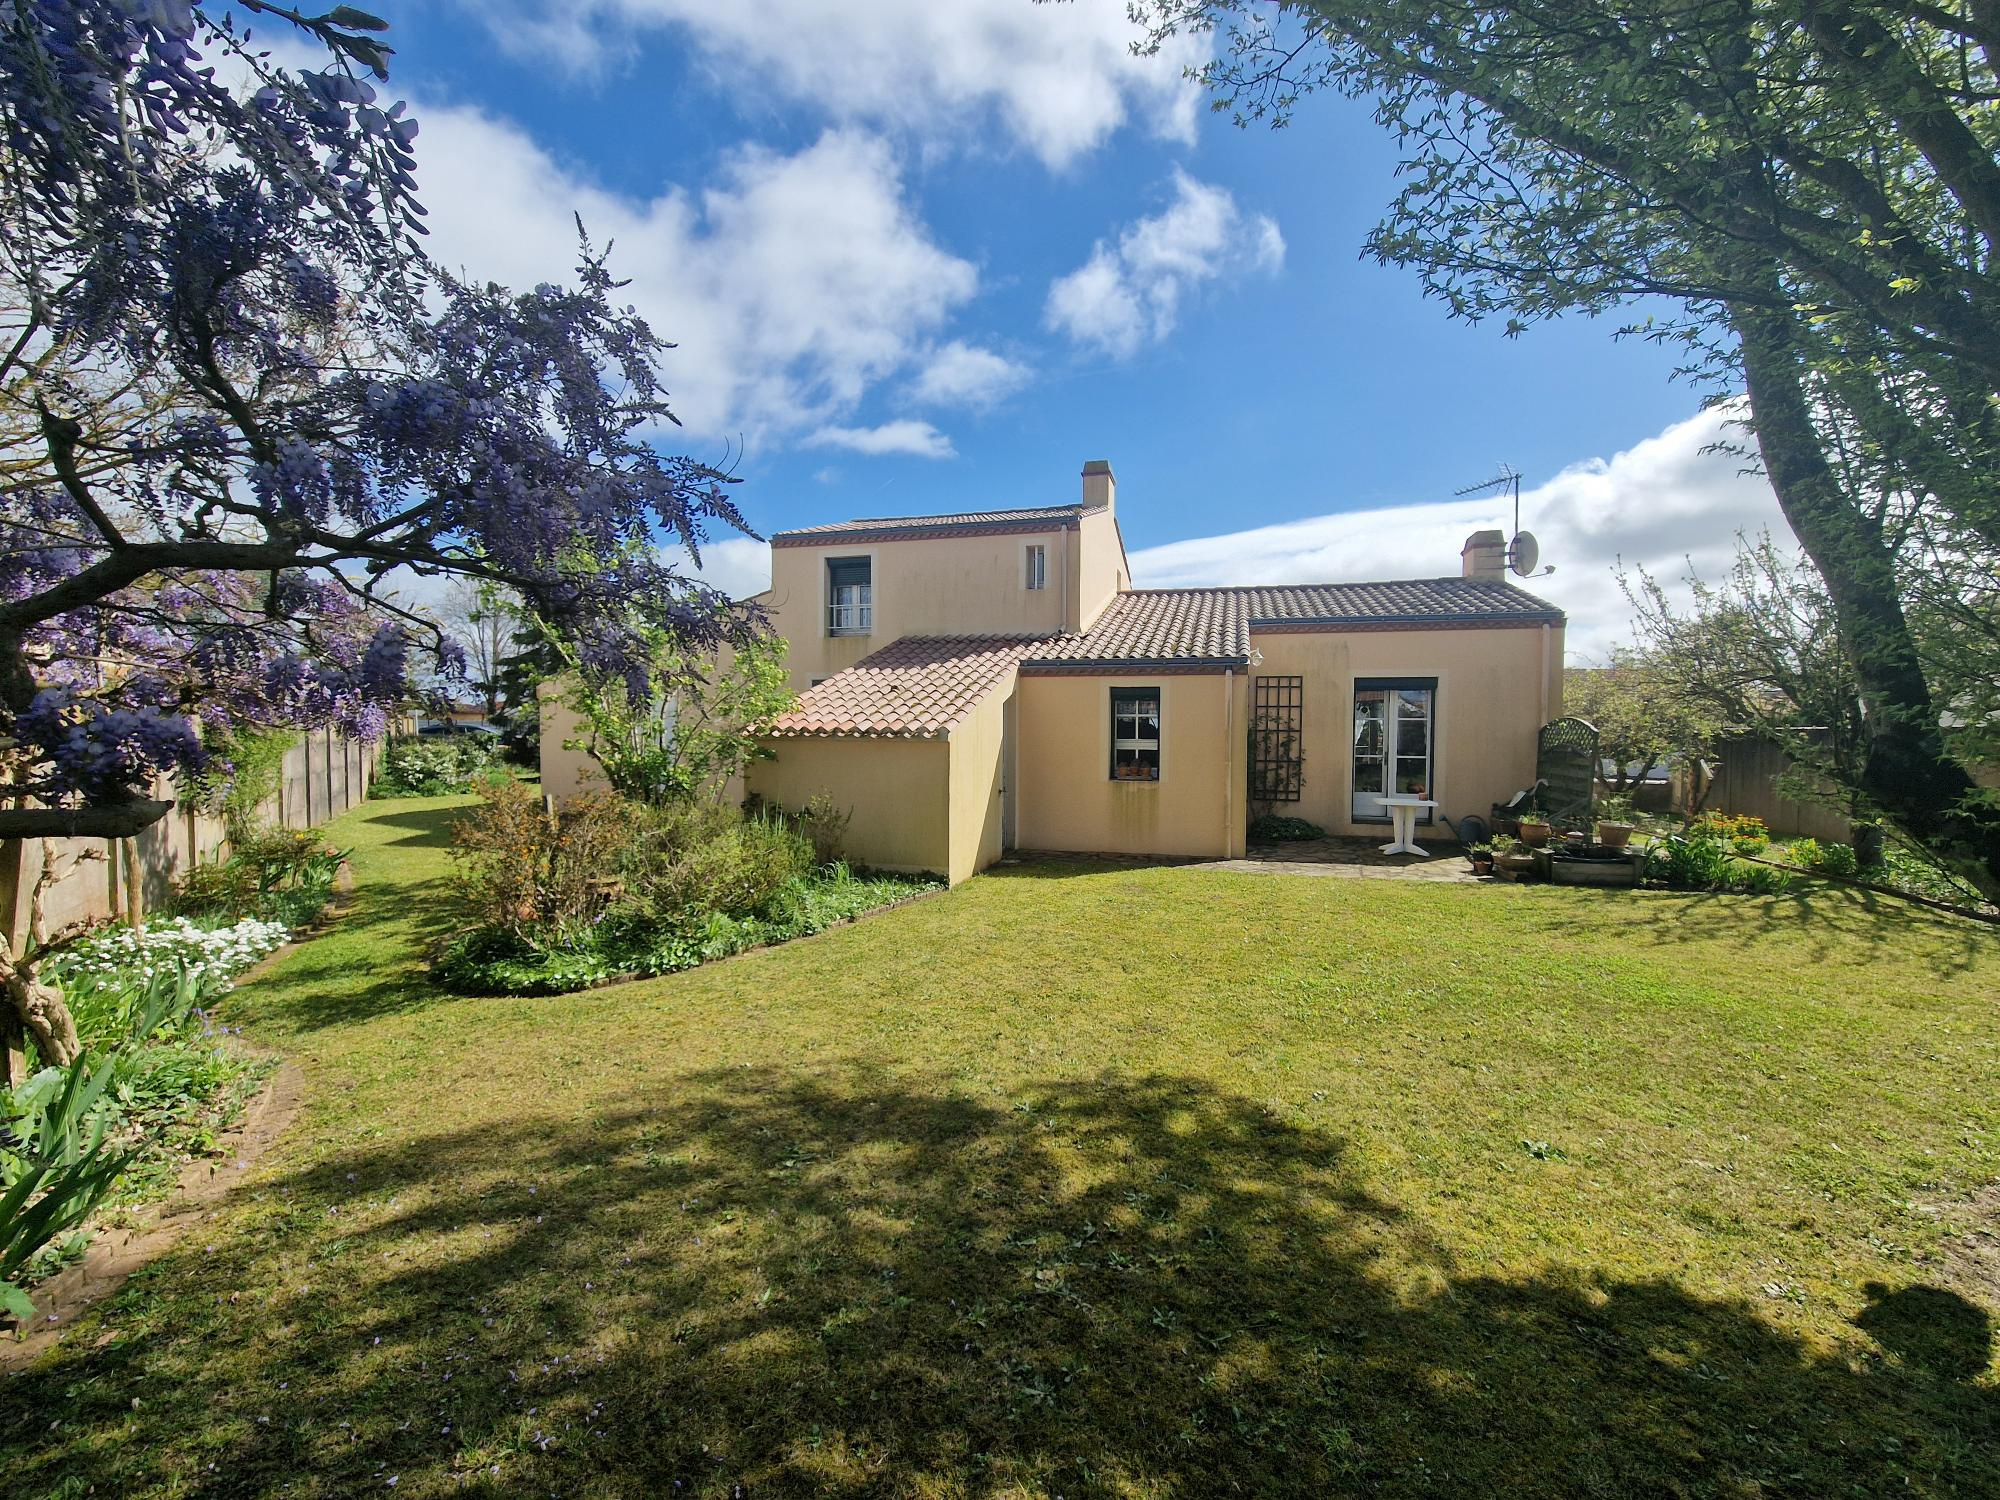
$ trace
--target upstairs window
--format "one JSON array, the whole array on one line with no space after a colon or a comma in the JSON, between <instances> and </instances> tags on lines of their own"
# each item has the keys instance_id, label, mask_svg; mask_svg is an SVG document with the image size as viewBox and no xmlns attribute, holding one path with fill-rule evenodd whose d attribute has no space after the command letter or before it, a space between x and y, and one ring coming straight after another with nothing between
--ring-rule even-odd
<instances>
[{"instance_id":1,"label":"upstairs window","mask_svg":"<svg viewBox=\"0 0 2000 1500\"><path fill-rule=\"evenodd\" d=\"M1038 544L1031 544L1026 547L1026 579L1025 586L1029 591L1045 589L1045 546Z\"/></svg>"},{"instance_id":2,"label":"upstairs window","mask_svg":"<svg viewBox=\"0 0 2000 1500\"><path fill-rule=\"evenodd\" d=\"M1158 688L1115 688L1110 690L1112 745L1110 774L1112 780L1155 782L1160 776L1160 693Z\"/></svg>"},{"instance_id":3,"label":"upstairs window","mask_svg":"<svg viewBox=\"0 0 2000 1500\"><path fill-rule=\"evenodd\" d=\"M828 635L870 635L872 628L872 558L830 558L827 563L828 577Z\"/></svg>"}]
</instances>

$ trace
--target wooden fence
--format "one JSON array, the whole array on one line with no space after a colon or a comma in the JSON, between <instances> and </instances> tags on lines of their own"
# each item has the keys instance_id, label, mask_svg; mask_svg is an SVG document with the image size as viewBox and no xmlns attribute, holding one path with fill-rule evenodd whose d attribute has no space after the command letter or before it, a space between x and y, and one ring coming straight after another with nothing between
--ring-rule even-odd
<instances>
[{"instance_id":1,"label":"wooden fence","mask_svg":"<svg viewBox=\"0 0 2000 1500\"><path fill-rule=\"evenodd\" d=\"M1796 772L1791 758L1781 746L1757 735L1738 735L1721 743L1711 764L1712 780L1702 803L1703 809L1761 817L1774 835L1805 836L1825 841L1848 843L1853 835L1849 819L1838 809L1821 802L1799 800L1783 795L1780 778ZM1675 773L1675 804L1685 809L1693 798L1684 769Z\"/></svg>"},{"instance_id":2,"label":"wooden fence","mask_svg":"<svg viewBox=\"0 0 2000 1500\"><path fill-rule=\"evenodd\" d=\"M46 897L47 922L51 932L75 921L146 914L165 902L176 880L196 861L211 862L226 852L226 832L219 817L182 805L131 840L75 839L0 841L0 927L13 945L26 935L30 897L46 857L53 855L62 874ZM263 807L269 821L283 828L306 828L325 821L365 800L381 746L338 738L331 730L305 732L284 758L278 791ZM155 796L172 797L169 787L155 790Z\"/></svg>"}]
</instances>

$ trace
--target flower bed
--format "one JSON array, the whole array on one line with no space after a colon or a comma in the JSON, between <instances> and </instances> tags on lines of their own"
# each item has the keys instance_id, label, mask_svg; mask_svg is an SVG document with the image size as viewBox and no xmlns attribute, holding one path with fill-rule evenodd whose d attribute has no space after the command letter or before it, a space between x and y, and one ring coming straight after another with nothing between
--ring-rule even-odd
<instances>
[{"instance_id":1,"label":"flower bed","mask_svg":"<svg viewBox=\"0 0 2000 1500\"><path fill-rule=\"evenodd\" d=\"M484 788L482 808L456 825L454 856L460 869L454 885L464 929L438 953L431 972L439 984L461 993L540 995L564 993L615 978L669 973L756 947L804 936L940 887L935 879L852 871L838 856L847 818L824 804L789 813L770 807L746 817L731 808L691 800L654 804L602 792L576 798L552 818L536 795L512 781Z\"/></svg>"},{"instance_id":2,"label":"flower bed","mask_svg":"<svg viewBox=\"0 0 2000 1500\"><path fill-rule=\"evenodd\" d=\"M209 1010L242 972L288 941L292 924L270 915L167 916L139 928L114 925L52 944L38 977L61 992L75 1024L81 1055L66 1066L45 1066L0 1094L0 1311L21 1320L33 1312L26 1289L81 1254L97 1224L117 1221L126 1208L169 1191L186 1161L215 1151L218 1139L271 1069L226 1043L230 1028L216 1026ZM306 834L272 836L291 853L268 859L276 846L193 872L178 899L203 908L229 901L314 915L323 907L342 853Z\"/></svg>"}]
</instances>

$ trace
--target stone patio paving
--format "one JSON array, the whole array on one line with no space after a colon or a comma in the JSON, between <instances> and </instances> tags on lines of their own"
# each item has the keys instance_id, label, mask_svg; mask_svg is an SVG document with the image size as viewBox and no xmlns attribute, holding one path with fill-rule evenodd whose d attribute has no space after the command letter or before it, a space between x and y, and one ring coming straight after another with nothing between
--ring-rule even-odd
<instances>
[{"instance_id":1,"label":"stone patio paving","mask_svg":"<svg viewBox=\"0 0 2000 1500\"><path fill-rule=\"evenodd\" d=\"M1001 864L1081 862L1142 865L1172 865L1200 869L1262 874L1285 874L1336 878L1403 879L1475 882L1477 878L1455 842L1424 839L1420 834L1418 842L1428 852L1429 858L1382 854L1381 839L1331 837L1307 841L1252 844L1243 858L1224 860L1174 859L1124 855L1019 850L1009 854Z\"/></svg>"},{"instance_id":2,"label":"stone patio paving","mask_svg":"<svg viewBox=\"0 0 2000 1500\"><path fill-rule=\"evenodd\" d=\"M1420 832L1417 841L1429 858L1381 853L1381 839L1331 837L1305 841L1251 844L1244 858L1195 863L1196 868L1252 873L1288 874L1343 878L1405 879L1476 882L1476 877L1456 842L1425 839Z\"/></svg>"}]
</instances>

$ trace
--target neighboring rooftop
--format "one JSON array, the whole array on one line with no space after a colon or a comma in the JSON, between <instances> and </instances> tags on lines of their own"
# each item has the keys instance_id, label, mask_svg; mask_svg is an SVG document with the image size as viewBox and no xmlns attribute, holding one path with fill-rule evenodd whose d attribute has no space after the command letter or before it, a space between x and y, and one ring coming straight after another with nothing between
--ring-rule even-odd
<instances>
[{"instance_id":1,"label":"neighboring rooftop","mask_svg":"<svg viewBox=\"0 0 2000 1500\"><path fill-rule=\"evenodd\" d=\"M1046 637L990 636L914 636L902 638L803 692L796 708L775 720L769 733L777 737L836 736L930 739L946 736L1016 664L1020 657Z\"/></svg>"},{"instance_id":2,"label":"neighboring rooftop","mask_svg":"<svg viewBox=\"0 0 2000 1500\"><path fill-rule=\"evenodd\" d=\"M772 546L800 546L857 541L909 540L942 535L1000 534L1075 528L1083 516L1097 513L1109 507L1070 505L919 516L864 518L778 532L771 537Z\"/></svg>"}]
</instances>

